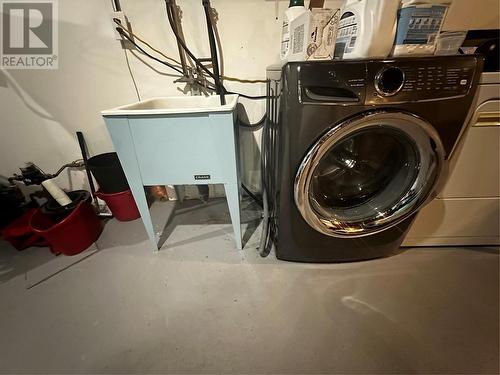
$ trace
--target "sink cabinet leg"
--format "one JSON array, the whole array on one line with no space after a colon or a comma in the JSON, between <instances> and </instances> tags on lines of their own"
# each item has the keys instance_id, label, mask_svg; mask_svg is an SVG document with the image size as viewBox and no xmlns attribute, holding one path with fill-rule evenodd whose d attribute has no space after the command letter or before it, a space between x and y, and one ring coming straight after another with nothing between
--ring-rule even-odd
<instances>
[{"instance_id":1,"label":"sink cabinet leg","mask_svg":"<svg viewBox=\"0 0 500 375\"><path fill-rule=\"evenodd\" d=\"M128 182L138 208L153 250L158 252L158 248L150 214L145 194L140 171L135 153L135 149L130 130L127 118L106 118L106 124Z\"/></svg>"},{"instance_id":2,"label":"sink cabinet leg","mask_svg":"<svg viewBox=\"0 0 500 375\"><path fill-rule=\"evenodd\" d=\"M129 184L139 211L148 236L151 244L151 246L154 252L158 251L158 247L156 238L147 201L143 186L141 181L137 181L133 182L129 181Z\"/></svg>"},{"instance_id":3,"label":"sink cabinet leg","mask_svg":"<svg viewBox=\"0 0 500 375\"><path fill-rule=\"evenodd\" d=\"M231 183L227 183L229 184L224 184L225 190L232 223L234 232L234 236L236 244L237 249L241 250L242 248L241 224L240 217L240 193L239 184Z\"/></svg>"}]
</instances>

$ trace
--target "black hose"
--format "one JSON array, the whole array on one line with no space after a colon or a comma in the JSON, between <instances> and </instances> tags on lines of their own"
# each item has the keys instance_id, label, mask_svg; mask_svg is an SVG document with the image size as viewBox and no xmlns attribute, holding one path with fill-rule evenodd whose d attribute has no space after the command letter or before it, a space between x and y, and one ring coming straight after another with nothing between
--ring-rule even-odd
<instances>
[{"instance_id":1,"label":"black hose","mask_svg":"<svg viewBox=\"0 0 500 375\"><path fill-rule=\"evenodd\" d=\"M253 124L242 121L242 120L238 115L237 118L237 124L241 127L251 129L254 131L261 129L264 124L265 124L266 118L267 117L265 113L263 116L258 122L254 123Z\"/></svg>"},{"instance_id":2,"label":"black hose","mask_svg":"<svg viewBox=\"0 0 500 375\"><path fill-rule=\"evenodd\" d=\"M171 13L170 4L169 0L165 0L166 6L167 14L170 26L178 42L199 68L206 72L209 76L215 80L215 75L199 61L189 49L184 42L178 33L175 26L175 22Z\"/></svg>"},{"instance_id":3,"label":"black hose","mask_svg":"<svg viewBox=\"0 0 500 375\"><path fill-rule=\"evenodd\" d=\"M263 208L263 200L250 191L242 182L241 185L243 189L246 193L248 195L255 201L260 208Z\"/></svg>"},{"instance_id":4,"label":"black hose","mask_svg":"<svg viewBox=\"0 0 500 375\"><path fill-rule=\"evenodd\" d=\"M120 0L112 0L112 4L114 12L118 12L122 11L121 4L120 5Z\"/></svg>"},{"instance_id":5,"label":"black hose","mask_svg":"<svg viewBox=\"0 0 500 375\"><path fill-rule=\"evenodd\" d=\"M165 0L167 15L170 26L178 43L181 45L184 50L201 70L202 70L211 78L217 81L215 74L213 73L204 65L201 62L189 49L178 33L175 26L175 22L172 15L170 7L170 0ZM255 100L266 99L269 97L266 95L258 96L254 96L232 92L228 92L225 88L221 82L220 89L226 94L236 94L244 98Z\"/></svg>"},{"instance_id":6,"label":"black hose","mask_svg":"<svg viewBox=\"0 0 500 375\"><path fill-rule=\"evenodd\" d=\"M225 94L225 90L221 83L221 79L219 71L219 65L217 49L215 37L212 23L210 13L210 0L201 0L204 8L206 19L208 36L209 40L210 50L211 54L212 66L215 78L216 92L220 95L220 99L221 105L225 105L226 103L224 95Z\"/></svg>"}]
</instances>

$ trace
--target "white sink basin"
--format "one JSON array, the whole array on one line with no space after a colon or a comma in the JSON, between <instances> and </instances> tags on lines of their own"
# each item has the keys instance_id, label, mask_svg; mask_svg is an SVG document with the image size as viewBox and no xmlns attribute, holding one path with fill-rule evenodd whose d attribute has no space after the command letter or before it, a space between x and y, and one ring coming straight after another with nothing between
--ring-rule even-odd
<instances>
[{"instance_id":1,"label":"white sink basin","mask_svg":"<svg viewBox=\"0 0 500 375\"><path fill-rule=\"evenodd\" d=\"M104 116L115 116L152 115L175 114L182 114L212 112L224 112L233 111L237 102L238 95L232 94L225 96L226 102L225 106L220 104L220 97L217 95L207 96L190 96L168 97L161 97L149 99L103 111L100 113Z\"/></svg>"}]
</instances>

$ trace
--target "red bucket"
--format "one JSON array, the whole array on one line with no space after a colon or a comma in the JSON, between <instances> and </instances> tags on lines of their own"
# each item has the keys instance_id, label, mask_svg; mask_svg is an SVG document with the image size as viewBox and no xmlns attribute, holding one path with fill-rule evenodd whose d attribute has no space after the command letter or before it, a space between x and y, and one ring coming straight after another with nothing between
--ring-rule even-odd
<instances>
[{"instance_id":1,"label":"red bucket","mask_svg":"<svg viewBox=\"0 0 500 375\"><path fill-rule=\"evenodd\" d=\"M80 202L72 212L61 220L57 221L56 216L50 216L43 213L40 208L36 210L31 219L30 224L32 231L45 239L50 245L53 252L68 255L75 255L80 253L86 249L97 240L102 230L102 224L88 200Z\"/></svg>"},{"instance_id":2,"label":"red bucket","mask_svg":"<svg viewBox=\"0 0 500 375\"><path fill-rule=\"evenodd\" d=\"M31 219L36 211L36 208L32 208L21 216L5 227L0 233L1 236L15 248L18 250L23 250L32 246L38 246L45 247L49 246L48 242L42 237L32 231L30 224Z\"/></svg>"},{"instance_id":3,"label":"red bucket","mask_svg":"<svg viewBox=\"0 0 500 375\"><path fill-rule=\"evenodd\" d=\"M115 218L120 221L129 221L134 220L140 217L140 214L133 196L130 190L126 190L121 192L115 193L109 193L109 194L99 191L95 194L101 199L104 200Z\"/></svg>"}]
</instances>

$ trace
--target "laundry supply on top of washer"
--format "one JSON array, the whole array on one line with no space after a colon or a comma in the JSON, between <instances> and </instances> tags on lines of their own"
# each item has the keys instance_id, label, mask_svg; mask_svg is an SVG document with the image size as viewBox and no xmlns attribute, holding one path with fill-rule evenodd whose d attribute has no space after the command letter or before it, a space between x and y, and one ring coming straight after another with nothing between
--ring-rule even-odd
<instances>
[{"instance_id":1,"label":"laundry supply on top of washer","mask_svg":"<svg viewBox=\"0 0 500 375\"><path fill-rule=\"evenodd\" d=\"M283 62L292 61L317 60L331 60L333 57L339 15L340 9L317 8L305 9L303 0L290 0L289 8L285 11L282 28L280 57Z\"/></svg>"},{"instance_id":2,"label":"laundry supply on top of washer","mask_svg":"<svg viewBox=\"0 0 500 375\"><path fill-rule=\"evenodd\" d=\"M400 3L399 0L345 0L342 6L335 48L335 57L345 59L374 58L385 58L390 54L393 44L396 31L396 22L398 8Z\"/></svg>"},{"instance_id":3,"label":"laundry supply on top of washer","mask_svg":"<svg viewBox=\"0 0 500 375\"><path fill-rule=\"evenodd\" d=\"M340 9L312 8L311 13L309 32L309 39L307 47L307 53L306 60L332 60L334 56L335 43L337 30L339 19Z\"/></svg>"},{"instance_id":4,"label":"laundry supply on top of washer","mask_svg":"<svg viewBox=\"0 0 500 375\"><path fill-rule=\"evenodd\" d=\"M437 55L454 55L458 53L459 49L464 41L467 35L467 31L463 30L461 31L444 31L440 32L436 38L436 48L434 54Z\"/></svg>"},{"instance_id":5,"label":"laundry supply on top of washer","mask_svg":"<svg viewBox=\"0 0 500 375\"><path fill-rule=\"evenodd\" d=\"M282 27L281 44L280 57L282 61L300 61L305 60L306 54L307 32L309 28L310 18L310 11L304 7L304 0L290 0L289 8L285 12Z\"/></svg>"},{"instance_id":6,"label":"laundry supply on top of washer","mask_svg":"<svg viewBox=\"0 0 500 375\"><path fill-rule=\"evenodd\" d=\"M305 9L303 0L291 0L289 8L285 11L282 30L280 58L283 62L315 60L348 59L373 58L385 58L391 55L433 55L436 49L436 43L449 7L453 0L344 0L341 10L318 8Z\"/></svg>"},{"instance_id":7,"label":"laundry supply on top of washer","mask_svg":"<svg viewBox=\"0 0 500 375\"><path fill-rule=\"evenodd\" d=\"M397 28L393 51L394 56L411 54L412 55L433 55L436 47L436 39L440 32L449 7L451 4L451 0L402 0L402 5L398 12Z\"/></svg>"}]
</instances>

